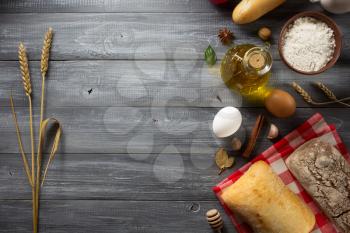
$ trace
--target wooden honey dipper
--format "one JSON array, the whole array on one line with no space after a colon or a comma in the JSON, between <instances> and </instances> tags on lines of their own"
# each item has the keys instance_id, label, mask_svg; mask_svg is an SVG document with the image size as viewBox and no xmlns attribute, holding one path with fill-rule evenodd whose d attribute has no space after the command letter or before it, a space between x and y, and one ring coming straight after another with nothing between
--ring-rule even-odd
<instances>
[{"instance_id":1,"label":"wooden honey dipper","mask_svg":"<svg viewBox=\"0 0 350 233\"><path fill-rule=\"evenodd\" d=\"M222 233L223 225L223 221L220 214L217 209L210 209L212 210L208 210L206 214L206 218L209 224L214 231L218 233Z\"/></svg>"}]
</instances>

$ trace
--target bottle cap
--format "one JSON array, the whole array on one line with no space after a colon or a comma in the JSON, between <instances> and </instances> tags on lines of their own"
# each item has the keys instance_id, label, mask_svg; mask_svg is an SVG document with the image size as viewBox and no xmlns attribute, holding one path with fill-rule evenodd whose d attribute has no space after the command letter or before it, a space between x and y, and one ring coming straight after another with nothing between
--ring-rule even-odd
<instances>
[{"instance_id":1,"label":"bottle cap","mask_svg":"<svg viewBox=\"0 0 350 233\"><path fill-rule=\"evenodd\" d=\"M243 58L243 64L247 72L254 73L260 76L261 76L269 72L272 66L272 59L271 55L267 49L262 47L253 47L246 52Z\"/></svg>"},{"instance_id":2,"label":"bottle cap","mask_svg":"<svg viewBox=\"0 0 350 233\"><path fill-rule=\"evenodd\" d=\"M249 56L248 62L250 66L256 69L260 69L264 67L266 63L265 57L260 53L256 53Z\"/></svg>"}]
</instances>

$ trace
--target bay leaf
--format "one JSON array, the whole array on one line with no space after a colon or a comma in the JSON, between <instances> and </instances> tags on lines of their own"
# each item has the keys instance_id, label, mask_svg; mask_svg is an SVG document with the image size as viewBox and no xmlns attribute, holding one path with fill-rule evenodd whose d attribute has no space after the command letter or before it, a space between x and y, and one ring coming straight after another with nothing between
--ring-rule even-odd
<instances>
[{"instance_id":1,"label":"bay leaf","mask_svg":"<svg viewBox=\"0 0 350 233\"><path fill-rule=\"evenodd\" d=\"M225 149L221 148L216 152L215 159L215 161L220 170L219 175L226 169L232 167L235 161L234 157L229 157Z\"/></svg>"},{"instance_id":2,"label":"bay leaf","mask_svg":"<svg viewBox=\"0 0 350 233\"><path fill-rule=\"evenodd\" d=\"M225 168L230 168L234 165L235 159L234 157L229 157L227 161L226 160Z\"/></svg>"},{"instance_id":3,"label":"bay leaf","mask_svg":"<svg viewBox=\"0 0 350 233\"><path fill-rule=\"evenodd\" d=\"M215 157L215 161L217 166L221 169L225 168L226 162L227 164L228 156L228 155L226 151L222 148L221 148L216 152Z\"/></svg>"}]
</instances>

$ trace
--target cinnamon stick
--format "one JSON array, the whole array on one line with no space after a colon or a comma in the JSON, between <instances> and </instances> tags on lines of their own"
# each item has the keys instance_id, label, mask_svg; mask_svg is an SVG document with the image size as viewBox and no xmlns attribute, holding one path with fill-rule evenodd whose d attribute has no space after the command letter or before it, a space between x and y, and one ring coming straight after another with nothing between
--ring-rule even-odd
<instances>
[{"instance_id":1,"label":"cinnamon stick","mask_svg":"<svg viewBox=\"0 0 350 233\"><path fill-rule=\"evenodd\" d=\"M255 147L256 142L262 128L265 120L265 118L261 113L257 118L255 122L255 124L250 135L250 137L247 146L242 155L243 157L248 158L253 151Z\"/></svg>"}]
</instances>

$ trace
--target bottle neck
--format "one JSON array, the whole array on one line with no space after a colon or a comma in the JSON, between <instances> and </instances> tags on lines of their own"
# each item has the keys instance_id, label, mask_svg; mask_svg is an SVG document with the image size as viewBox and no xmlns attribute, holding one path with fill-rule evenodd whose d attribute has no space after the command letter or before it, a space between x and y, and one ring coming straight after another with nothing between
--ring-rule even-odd
<instances>
[{"instance_id":1,"label":"bottle neck","mask_svg":"<svg viewBox=\"0 0 350 233\"><path fill-rule=\"evenodd\" d=\"M243 66L247 73L250 73L255 75L262 76L266 74L271 70L272 64L272 59L271 55L267 49L260 47L253 47L246 52L242 60L242 62Z\"/></svg>"}]
</instances>

